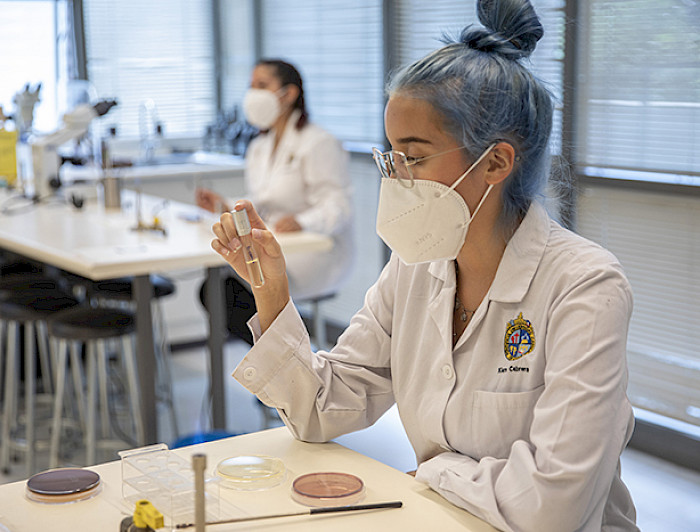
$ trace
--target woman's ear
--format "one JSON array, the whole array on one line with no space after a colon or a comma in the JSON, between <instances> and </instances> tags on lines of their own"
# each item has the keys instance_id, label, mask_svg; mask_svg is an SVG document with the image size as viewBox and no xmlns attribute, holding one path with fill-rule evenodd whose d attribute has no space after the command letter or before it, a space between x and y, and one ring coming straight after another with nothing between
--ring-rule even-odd
<instances>
[{"instance_id":1,"label":"woman's ear","mask_svg":"<svg viewBox=\"0 0 700 532\"><path fill-rule=\"evenodd\" d=\"M485 179L488 184L498 184L507 178L512 172L516 157L514 149L512 145L506 142L498 142L486 158L486 164Z\"/></svg>"},{"instance_id":2,"label":"woman's ear","mask_svg":"<svg viewBox=\"0 0 700 532\"><path fill-rule=\"evenodd\" d=\"M292 106L298 98L300 93L299 91L299 87L293 84L288 84L284 86L284 92L282 96L282 99L286 105Z\"/></svg>"}]
</instances>

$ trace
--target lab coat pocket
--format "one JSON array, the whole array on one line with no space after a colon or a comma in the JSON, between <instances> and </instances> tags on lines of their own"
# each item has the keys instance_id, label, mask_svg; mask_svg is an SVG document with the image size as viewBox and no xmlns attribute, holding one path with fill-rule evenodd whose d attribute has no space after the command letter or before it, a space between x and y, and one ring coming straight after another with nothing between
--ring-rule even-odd
<instances>
[{"instance_id":1,"label":"lab coat pocket","mask_svg":"<svg viewBox=\"0 0 700 532\"><path fill-rule=\"evenodd\" d=\"M479 458L486 456L497 458L506 458L509 454L511 445L518 440L528 440L528 436L533 417L534 406L544 389L544 384L532 390L524 392L506 393L501 393L486 391L479 391L473 392L473 399L471 436Z\"/></svg>"}]
</instances>

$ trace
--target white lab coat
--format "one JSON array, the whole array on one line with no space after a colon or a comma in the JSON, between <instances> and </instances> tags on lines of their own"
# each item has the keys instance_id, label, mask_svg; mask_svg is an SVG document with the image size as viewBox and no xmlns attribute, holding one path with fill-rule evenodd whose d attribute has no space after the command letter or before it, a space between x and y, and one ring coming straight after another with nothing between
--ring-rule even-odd
<instances>
[{"instance_id":1,"label":"white lab coat","mask_svg":"<svg viewBox=\"0 0 700 532\"><path fill-rule=\"evenodd\" d=\"M508 244L491 288L453 350L451 339L456 283L453 261L408 266L394 255L366 296L365 303L331 352L312 353L304 327L291 302L262 337L256 317L250 323L256 342L233 376L268 405L277 407L290 430L301 440L324 441L373 424L395 401L419 465L416 477L449 500L503 530L544 532L636 530L634 505L620 477L619 457L631 435L634 417L627 398L626 335L633 302L630 287L617 260L602 248L560 227L535 203Z\"/></svg>"},{"instance_id":2,"label":"white lab coat","mask_svg":"<svg viewBox=\"0 0 700 532\"><path fill-rule=\"evenodd\" d=\"M350 183L348 169L348 155L338 140L315 124L308 123L300 130L295 127L300 113L296 110L289 119L277 148L273 153L274 133L262 134L252 141L246 154L246 186L251 200L265 221L272 226L282 216L294 215L303 229L332 236L334 241L333 249L321 252L289 254L285 256L292 296L299 299L333 292L346 276L351 265L353 252L351 220L352 216Z\"/></svg>"}]
</instances>

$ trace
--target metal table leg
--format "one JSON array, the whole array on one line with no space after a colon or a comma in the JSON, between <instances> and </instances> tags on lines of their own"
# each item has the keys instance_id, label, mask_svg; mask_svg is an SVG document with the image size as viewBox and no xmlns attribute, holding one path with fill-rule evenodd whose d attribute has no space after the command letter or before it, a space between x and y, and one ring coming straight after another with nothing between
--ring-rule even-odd
<instances>
[{"instance_id":1,"label":"metal table leg","mask_svg":"<svg viewBox=\"0 0 700 532\"><path fill-rule=\"evenodd\" d=\"M210 396L212 407L212 429L226 429L226 402L224 382L223 353L223 348L227 333L226 328L226 311L225 294L223 288L223 272L227 267L216 266L207 268L206 298L209 309L209 335L208 339Z\"/></svg>"},{"instance_id":2,"label":"metal table leg","mask_svg":"<svg viewBox=\"0 0 700 532\"><path fill-rule=\"evenodd\" d=\"M141 409L143 424L143 433L145 437L146 444L158 443L157 407L155 390L156 386L156 357L153 330L153 323L151 309L151 302L153 290L150 279L148 274L133 277L133 297L136 304L137 358L140 387Z\"/></svg>"}]
</instances>

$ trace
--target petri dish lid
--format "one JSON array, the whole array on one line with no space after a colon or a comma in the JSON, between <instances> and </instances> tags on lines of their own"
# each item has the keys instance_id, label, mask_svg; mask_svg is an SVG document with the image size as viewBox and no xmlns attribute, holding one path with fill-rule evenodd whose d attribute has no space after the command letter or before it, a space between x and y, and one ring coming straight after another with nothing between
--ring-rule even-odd
<instances>
[{"instance_id":1,"label":"petri dish lid","mask_svg":"<svg viewBox=\"0 0 700 532\"><path fill-rule=\"evenodd\" d=\"M27 480L26 487L26 494L29 499L38 502L53 504L59 504L87 500L99 493L101 487L99 475L92 471L76 468L64 468L51 470L34 475Z\"/></svg>"},{"instance_id":2,"label":"petri dish lid","mask_svg":"<svg viewBox=\"0 0 700 532\"><path fill-rule=\"evenodd\" d=\"M331 472L321 472L302 475L294 480L292 486L292 498L302 504L309 506L323 507L334 506L343 506L357 503L364 495L365 488L363 482L359 477L347 473Z\"/></svg>"},{"instance_id":3,"label":"petri dish lid","mask_svg":"<svg viewBox=\"0 0 700 532\"><path fill-rule=\"evenodd\" d=\"M61 469L56 469L36 474L27 480L27 489L34 493L45 495L65 495L87 491L96 487L100 483L100 478L98 474L92 471L76 468L63 468Z\"/></svg>"},{"instance_id":4,"label":"petri dish lid","mask_svg":"<svg viewBox=\"0 0 700 532\"><path fill-rule=\"evenodd\" d=\"M286 469L281 459L262 455L241 455L223 459L217 466L216 470L217 474L222 480L222 486L243 490L255 490L271 488L281 483L285 477Z\"/></svg>"}]
</instances>

